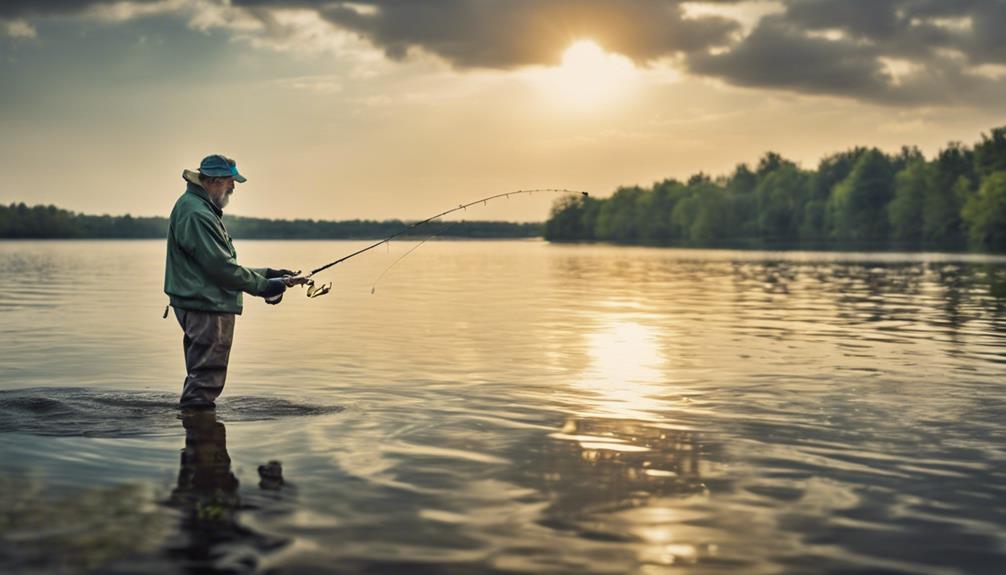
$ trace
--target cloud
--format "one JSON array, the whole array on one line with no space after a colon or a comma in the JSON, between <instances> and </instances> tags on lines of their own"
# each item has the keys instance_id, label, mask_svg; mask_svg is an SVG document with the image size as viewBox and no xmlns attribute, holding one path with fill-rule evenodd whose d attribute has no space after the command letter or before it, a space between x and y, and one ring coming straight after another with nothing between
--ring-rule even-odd
<instances>
[{"instance_id":1,"label":"cloud","mask_svg":"<svg viewBox=\"0 0 1006 575\"><path fill-rule=\"evenodd\" d=\"M16 20L8 21L6 22L0 21L0 25L2 25L4 30L9 37L17 39L31 39L37 37L37 29L25 20L18 19Z\"/></svg>"},{"instance_id":2,"label":"cloud","mask_svg":"<svg viewBox=\"0 0 1006 575\"><path fill-rule=\"evenodd\" d=\"M680 1L632 0L525 0L490 1L450 0L357 0L353 2L299 1L297 7L311 7L334 25L361 35L380 48L392 59L404 59L414 50L421 50L440 57L457 68L488 68L507 69L530 65L555 63L568 45L577 39L591 38L606 48L640 62L655 60L668 55L724 45L740 27L736 21L716 16L687 18ZM262 8L282 5L274 0L235 0L235 6Z\"/></svg>"},{"instance_id":3,"label":"cloud","mask_svg":"<svg viewBox=\"0 0 1006 575\"><path fill-rule=\"evenodd\" d=\"M1006 64L1006 0L351 0L135 0L108 2L81 0L7 0L0 5L0 20L26 22L20 33L28 33L31 18L57 14L78 14L118 22L155 14L176 13L188 18L189 26L199 29L223 28L251 45L283 52L365 54L360 45L374 46L390 60L404 60L418 53L433 55L456 69L509 69L558 63L563 52L573 41L586 38L641 65L661 66L673 60L696 76L716 78L733 85L902 105L961 104L989 105L1006 85L1001 74L988 72Z\"/></svg>"},{"instance_id":4,"label":"cloud","mask_svg":"<svg viewBox=\"0 0 1006 575\"><path fill-rule=\"evenodd\" d=\"M995 91L1006 87L1003 78L983 72L990 65L1006 63L1006 44L1000 31L1006 29L1006 0L780 0L773 5L742 0L687 2L680 0L537 0L478 1L464 0L356 0L349 2L298 0L296 6L314 11L337 28L357 33L393 59L405 59L416 50L435 55L457 68L512 68L556 63L563 50L575 39L592 38L605 48L645 65L676 57L694 75L718 78L730 84L901 105L964 104L988 105L996 100ZM280 5L276 0L234 0L234 5L264 10ZM737 14L763 13L753 26Z\"/></svg>"},{"instance_id":5,"label":"cloud","mask_svg":"<svg viewBox=\"0 0 1006 575\"><path fill-rule=\"evenodd\" d=\"M138 18L167 13L176 12L186 7L188 0L168 0L132 1L119 0L121 1L95 3L86 7L84 12L89 15L108 22L124 22Z\"/></svg>"},{"instance_id":6,"label":"cloud","mask_svg":"<svg viewBox=\"0 0 1006 575\"><path fill-rule=\"evenodd\" d=\"M995 0L786 0L784 12L764 17L750 34L726 51L695 53L687 59L692 74L719 78L731 84L903 105L990 105L1002 100L996 94L1006 89L1003 79L987 72L989 64L1006 63L1006 45L1000 31L1006 27L1006 2Z\"/></svg>"},{"instance_id":7,"label":"cloud","mask_svg":"<svg viewBox=\"0 0 1006 575\"><path fill-rule=\"evenodd\" d=\"M301 77L287 78L275 81L277 85L290 89L309 92L317 94L330 95L341 92L344 88L341 77L329 76L305 76Z\"/></svg>"},{"instance_id":8,"label":"cloud","mask_svg":"<svg viewBox=\"0 0 1006 575\"><path fill-rule=\"evenodd\" d=\"M790 25L782 17L773 16L765 18L741 44L727 52L716 54L695 54L689 61L692 71L701 75L717 76L743 86L780 88L809 93L829 94L839 92L847 92L855 96L868 96L882 89L885 82L882 67L870 49L864 48L851 39L830 39L810 37L803 31Z\"/></svg>"},{"instance_id":9,"label":"cloud","mask_svg":"<svg viewBox=\"0 0 1006 575\"><path fill-rule=\"evenodd\" d=\"M43 2L28 0L6 0L0 4L0 18L13 19L18 17L72 13L81 11L96 3L88 0L54 0Z\"/></svg>"}]
</instances>

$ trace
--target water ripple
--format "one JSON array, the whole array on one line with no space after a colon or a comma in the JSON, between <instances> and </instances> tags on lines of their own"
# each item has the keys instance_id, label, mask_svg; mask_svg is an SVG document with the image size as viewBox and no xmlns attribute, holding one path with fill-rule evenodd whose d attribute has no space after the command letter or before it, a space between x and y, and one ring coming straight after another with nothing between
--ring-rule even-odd
<instances>
[{"instance_id":1,"label":"water ripple","mask_svg":"<svg viewBox=\"0 0 1006 575\"><path fill-rule=\"evenodd\" d=\"M290 293L281 306L269 307L249 297L238 323L228 382L215 423L201 430L178 419L174 405L183 375L179 328L162 313L162 242L0 242L0 272L32 278L33 289L0 284L3 348L0 358L0 455L13 467L45 476L73 496L103 498L110 483L184 494L191 461L238 499L214 502L230 539L206 550L190 528L199 522L180 512L133 572L205 567L185 555L194 549L275 572L659 573L681 568L704 573L854 572L993 573L1005 562L1006 491L1006 259L1000 256L719 251L548 245L540 242L437 242L398 264L372 296L369 284L409 243L353 260L330 272L336 291L315 301ZM238 242L242 262L300 267L363 247L359 242ZM25 478L19 497L54 515L64 502ZM255 472L272 458L281 459L285 482L280 489ZM123 528L149 522L151 514L124 512ZM56 538L53 549L80 550L67 540ZM140 508L132 491L119 496ZM167 495L142 496L155 505ZM177 456L194 445L197 457Z\"/></svg>"}]
</instances>

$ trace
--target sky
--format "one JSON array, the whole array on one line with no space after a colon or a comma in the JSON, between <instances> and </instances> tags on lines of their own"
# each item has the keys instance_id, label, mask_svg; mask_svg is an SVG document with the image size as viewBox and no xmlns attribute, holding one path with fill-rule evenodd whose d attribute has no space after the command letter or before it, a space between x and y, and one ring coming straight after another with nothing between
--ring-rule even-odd
<instances>
[{"instance_id":1,"label":"sky","mask_svg":"<svg viewBox=\"0 0 1006 575\"><path fill-rule=\"evenodd\" d=\"M483 196L530 188L568 188L605 198L620 186L643 185L704 172L718 176L773 150L811 170L826 155L860 145L892 151L914 144L930 157L953 140L971 144L1006 121L1006 0L465 0L165 0L102 2L86 0L3 0L0 15L0 201L53 204L82 213L166 215L184 188L180 173L214 152L233 157L249 182L241 184L227 211L240 215L277 218L352 219L422 218ZM465 218L544 221L554 197L538 195L488 205L466 213Z\"/></svg>"}]
</instances>

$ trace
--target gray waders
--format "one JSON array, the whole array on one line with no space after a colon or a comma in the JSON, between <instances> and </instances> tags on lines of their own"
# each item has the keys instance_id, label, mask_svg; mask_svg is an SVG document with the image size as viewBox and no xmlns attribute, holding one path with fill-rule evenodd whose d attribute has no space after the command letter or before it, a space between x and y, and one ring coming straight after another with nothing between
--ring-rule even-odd
<instances>
[{"instance_id":1,"label":"gray waders","mask_svg":"<svg viewBox=\"0 0 1006 575\"><path fill-rule=\"evenodd\" d=\"M224 388L235 323L235 315L231 314L174 308L175 315L184 333L183 344L187 375L183 387L180 403L181 408L209 408L215 406L214 402Z\"/></svg>"}]
</instances>

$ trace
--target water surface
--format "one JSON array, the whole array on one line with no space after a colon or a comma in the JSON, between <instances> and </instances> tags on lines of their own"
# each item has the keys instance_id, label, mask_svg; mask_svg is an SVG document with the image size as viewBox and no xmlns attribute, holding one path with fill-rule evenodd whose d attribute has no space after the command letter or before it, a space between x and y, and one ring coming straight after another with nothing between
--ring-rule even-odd
<instances>
[{"instance_id":1,"label":"water surface","mask_svg":"<svg viewBox=\"0 0 1006 575\"><path fill-rule=\"evenodd\" d=\"M216 414L181 418L172 405L184 376L180 330L172 318L162 321L163 244L154 241L0 242L0 462L0 568L5 572L183 572L191 570L374 573L868 573L1002 573L1006 558L1006 258L989 256L717 251L552 245L541 242L432 242L398 264L370 291L383 269L415 244L401 242L336 267L332 294L310 301L294 290L275 308L249 297L237 327L227 386ZM236 245L245 264L310 268L362 247L362 243L243 241Z\"/></svg>"}]
</instances>

